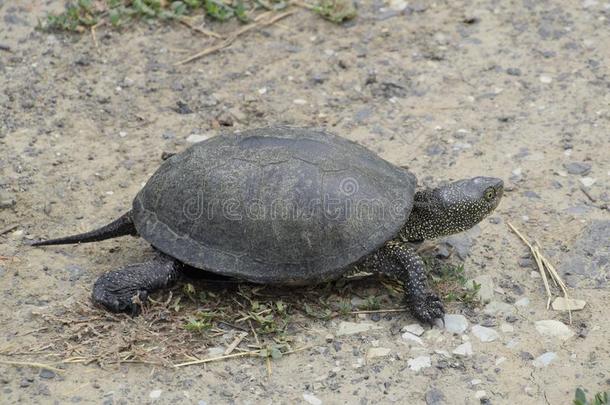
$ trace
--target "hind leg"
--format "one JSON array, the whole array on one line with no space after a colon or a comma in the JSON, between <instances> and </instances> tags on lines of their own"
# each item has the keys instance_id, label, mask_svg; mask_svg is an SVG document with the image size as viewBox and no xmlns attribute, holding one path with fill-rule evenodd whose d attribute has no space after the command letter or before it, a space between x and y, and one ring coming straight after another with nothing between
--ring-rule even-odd
<instances>
[{"instance_id":1,"label":"hind leg","mask_svg":"<svg viewBox=\"0 0 610 405\"><path fill-rule=\"evenodd\" d=\"M136 315L140 310L140 302L144 302L151 292L172 286L181 278L182 264L170 257L160 253L156 259L147 262L125 266L123 268L105 273L96 280L93 287L92 298L94 302L113 312L126 312Z\"/></svg>"},{"instance_id":2,"label":"hind leg","mask_svg":"<svg viewBox=\"0 0 610 405\"><path fill-rule=\"evenodd\" d=\"M429 289L426 278L424 265L422 260L412 248L402 242L394 241L390 241L376 252L366 259L363 264L371 270L377 272L394 276L404 283L407 304L413 315L419 320L426 323L433 323L435 319L444 317L444 309L441 301L439 297Z\"/></svg>"}]
</instances>

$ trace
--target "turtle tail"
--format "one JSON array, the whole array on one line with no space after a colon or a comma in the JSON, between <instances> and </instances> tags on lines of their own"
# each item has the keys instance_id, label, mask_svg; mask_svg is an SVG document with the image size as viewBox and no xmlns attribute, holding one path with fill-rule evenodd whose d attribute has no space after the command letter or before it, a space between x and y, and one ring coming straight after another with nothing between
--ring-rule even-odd
<instances>
[{"instance_id":1,"label":"turtle tail","mask_svg":"<svg viewBox=\"0 0 610 405\"><path fill-rule=\"evenodd\" d=\"M98 241L126 235L138 235L131 216L131 210L112 222L100 228L80 234L68 236L60 238L41 241L36 241L31 243L32 246L58 245L63 244L85 243Z\"/></svg>"}]
</instances>

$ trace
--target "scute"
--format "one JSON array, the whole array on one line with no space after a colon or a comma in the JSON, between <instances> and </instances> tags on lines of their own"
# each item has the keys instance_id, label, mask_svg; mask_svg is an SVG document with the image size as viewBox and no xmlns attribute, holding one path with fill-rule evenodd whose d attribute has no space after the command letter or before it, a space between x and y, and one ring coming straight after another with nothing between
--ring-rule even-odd
<instances>
[{"instance_id":1,"label":"scute","mask_svg":"<svg viewBox=\"0 0 610 405\"><path fill-rule=\"evenodd\" d=\"M221 135L196 144L165 161L134 199L132 215L139 234L159 250L197 268L261 283L298 284L331 279L341 274L346 267L379 248L385 242L395 236L406 221L412 207L416 178L408 171L390 164L360 145L320 130L288 127L273 127Z\"/></svg>"}]
</instances>

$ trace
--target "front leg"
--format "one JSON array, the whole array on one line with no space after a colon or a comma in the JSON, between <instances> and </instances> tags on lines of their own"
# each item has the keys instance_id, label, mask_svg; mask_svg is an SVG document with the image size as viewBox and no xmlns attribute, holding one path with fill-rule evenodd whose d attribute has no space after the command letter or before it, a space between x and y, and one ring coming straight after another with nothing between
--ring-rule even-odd
<instances>
[{"instance_id":1,"label":"front leg","mask_svg":"<svg viewBox=\"0 0 610 405\"><path fill-rule=\"evenodd\" d=\"M140 303L146 300L150 292L172 286L181 276L181 269L183 265L172 258L161 253L157 258L147 262L125 266L120 269L108 272L98 278L93 287L92 298L95 303L103 306L107 309L114 312L128 312L135 316L140 310Z\"/></svg>"},{"instance_id":2,"label":"front leg","mask_svg":"<svg viewBox=\"0 0 610 405\"><path fill-rule=\"evenodd\" d=\"M432 324L435 319L444 317L444 309L441 301L439 297L429 289L425 273L424 263L414 250L405 243L393 240L388 242L375 253L368 257L363 264L371 270L377 272L393 276L403 282L408 306L415 317L419 320L423 322Z\"/></svg>"}]
</instances>

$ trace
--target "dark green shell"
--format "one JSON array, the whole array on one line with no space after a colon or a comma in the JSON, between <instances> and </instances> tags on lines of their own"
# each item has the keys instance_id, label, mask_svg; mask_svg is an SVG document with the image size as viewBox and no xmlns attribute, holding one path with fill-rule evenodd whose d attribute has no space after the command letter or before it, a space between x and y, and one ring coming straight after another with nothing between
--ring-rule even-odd
<instances>
[{"instance_id":1,"label":"dark green shell","mask_svg":"<svg viewBox=\"0 0 610 405\"><path fill-rule=\"evenodd\" d=\"M331 279L343 273L346 268L377 249L396 235L407 219L412 207L416 181L412 174L385 161L369 150L355 143L320 130L284 127L258 129L217 136L194 145L165 161L134 199L132 215L138 233L159 250L194 267L259 283L302 284Z\"/></svg>"}]
</instances>

